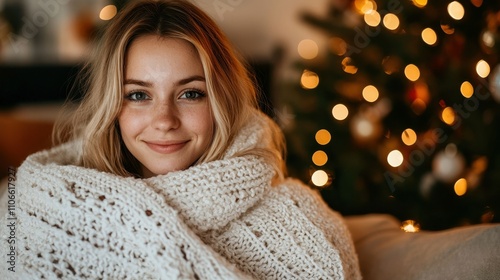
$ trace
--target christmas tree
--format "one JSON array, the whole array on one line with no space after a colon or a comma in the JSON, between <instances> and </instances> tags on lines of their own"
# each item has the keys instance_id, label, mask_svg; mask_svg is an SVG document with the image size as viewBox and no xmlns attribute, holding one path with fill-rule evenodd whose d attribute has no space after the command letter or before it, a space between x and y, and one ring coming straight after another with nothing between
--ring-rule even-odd
<instances>
[{"instance_id":1,"label":"christmas tree","mask_svg":"<svg viewBox=\"0 0 500 280\"><path fill-rule=\"evenodd\" d=\"M500 69L499 65L500 43L500 2L473 0L468 1L384 0L357 0L332 3L326 18L306 13L302 16L306 23L324 32L328 39L327 49L321 50L314 41L304 40L299 44L298 51L302 58L296 65L302 74L300 80L295 82L283 102L294 117L294 123L285 128L288 145L288 164L290 173L321 189L323 197L331 207L346 215L369 213L390 213L402 220L414 220L423 229L434 230L469 224L500 222Z\"/></svg>"}]
</instances>

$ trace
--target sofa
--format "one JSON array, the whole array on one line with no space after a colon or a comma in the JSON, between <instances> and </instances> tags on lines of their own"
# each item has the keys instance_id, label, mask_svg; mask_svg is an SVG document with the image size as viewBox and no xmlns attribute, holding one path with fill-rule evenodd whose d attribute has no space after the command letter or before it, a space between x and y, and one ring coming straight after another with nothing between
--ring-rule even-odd
<instances>
[{"instance_id":1,"label":"sofa","mask_svg":"<svg viewBox=\"0 0 500 280\"><path fill-rule=\"evenodd\" d=\"M401 222L389 215L383 214L369 214L365 215L345 217L346 222L352 236L358 256L363 278L372 280L405 279L500 279L500 224L473 225L438 231L422 231L415 233L404 232L401 228Z\"/></svg>"},{"instance_id":2,"label":"sofa","mask_svg":"<svg viewBox=\"0 0 500 280\"><path fill-rule=\"evenodd\" d=\"M384 214L370 214L345 217L346 223L351 233L359 260L363 278L368 280L411 279L500 279L500 224L490 224L467 226L439 231L422 231L415 233L408 233L401 230L401 222L391 216ZM50 146L50 138L53 122L59 113L60 104L42 104L44 105L23 106L6 110L0 111L0 130L4 132L0 142L0 178L4 178L0 183L0 215L4 215L7 208L7 199L6 194L8 166L18 166L27 155Z\"/></svg>"}]
</instances>

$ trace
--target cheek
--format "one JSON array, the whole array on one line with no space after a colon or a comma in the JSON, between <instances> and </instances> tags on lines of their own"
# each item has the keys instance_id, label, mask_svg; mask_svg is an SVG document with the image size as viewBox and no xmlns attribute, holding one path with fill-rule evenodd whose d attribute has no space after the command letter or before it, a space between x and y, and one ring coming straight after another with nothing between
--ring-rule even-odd
<instances>
[{"instance_id":1,"label":"cheek","mask_svg":"<svg viewBox=\"0 0 500 280\"><path fill-rule=\"evenodd\" d=\"M124 108L120 114L118 118L118 120L120 131L125 141L128 138L132 138L139 132L142 125L141 121L143 120L140 118L131 110Z\"/></svg>"},{"instance_id":2,"label":"cheek","mask_svg":"<svg viewBox=\"0 0 500 280\"><path fill-rule=\"evenodd\" d=\"M210 142L210 141L213 137L214 125L214 121L212 115L209 110L210 109L205 109L197 115L196 121L192 122L193 127L197 129L196 130L199 136L203 138L205 142Z\"/></svg>"}]
</instances>

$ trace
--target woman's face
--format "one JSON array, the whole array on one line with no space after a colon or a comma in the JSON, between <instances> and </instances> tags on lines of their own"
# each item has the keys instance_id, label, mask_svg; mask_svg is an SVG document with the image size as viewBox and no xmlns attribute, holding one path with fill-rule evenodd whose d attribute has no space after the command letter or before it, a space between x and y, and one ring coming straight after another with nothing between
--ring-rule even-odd
<instances>
[{"instance_id":1,"label":"woman's face","mask_svg":"<svg viewBox=\"0 0 500 280\"><path fill-rule=\"evenodd\" d=\"M124 71L123 105L118 120L122 138L128 150L141 164L144 178L173 171L186 169L199 159L209 146L213 137L214 123L209 105L204 71L196 49L188 42L180 39L164 38L153 35L136 38L130 46L126 55L126 63Z\"/></svg>"}]
</instances>

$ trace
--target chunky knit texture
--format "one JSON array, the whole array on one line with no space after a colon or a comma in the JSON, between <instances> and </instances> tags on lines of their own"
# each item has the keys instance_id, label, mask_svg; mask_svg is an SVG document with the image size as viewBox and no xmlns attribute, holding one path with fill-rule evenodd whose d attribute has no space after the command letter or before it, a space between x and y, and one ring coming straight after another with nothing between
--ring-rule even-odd
<instances>
[{"instance_id":1,"label":"chunky knit texture","mask_svg":"<svg viewBox=\"0 0 500 280\"><path fill-rule=\"evenodd\" d=\"M195 166L185 170L145 179L126 178L73 165L78 161L78 143L70 143L30 156L18 170L17 187L18 194L16 211L18 224L16 235L17 257L16 273L8 272L3 261L0 267L9 279L39 279L43 278L84 279L349 279L361 279L354 247L340 215L328 208L317 194L298 181L289 179L276 186L270 185L274 173L262 159L254 156L234 156L239 150L265 144L268 118L256 113L256 118L246 126L228 149L224 159ZM6 247L5 242L1 247L3 257ZM3 240L7 234L2 226Z\"/></svg>"}]
</instances>

